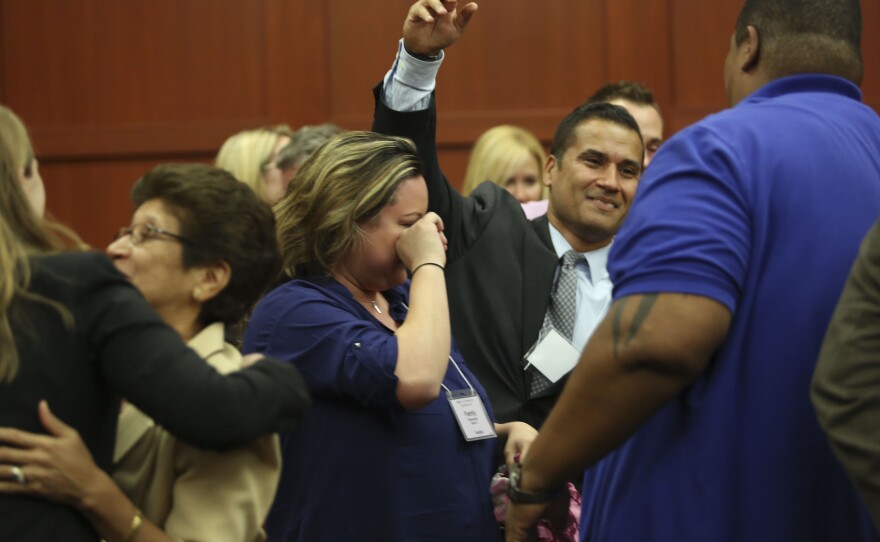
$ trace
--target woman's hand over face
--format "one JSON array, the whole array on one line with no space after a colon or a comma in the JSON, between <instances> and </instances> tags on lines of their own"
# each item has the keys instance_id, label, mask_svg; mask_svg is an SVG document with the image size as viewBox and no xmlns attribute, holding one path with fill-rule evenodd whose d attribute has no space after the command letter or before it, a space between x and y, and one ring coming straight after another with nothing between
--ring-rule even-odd
<instances>
[{"instance_id":1,"label":"woman's hand over face","mask_svg":"<svg viewBox=\"0 0 880 542\"><path fill-rule=\"evenodd\" d=\"M408 270L412 270L422 264L430 262L445 266L446 258L447 241L443 232L444 226L441 218L435 213L429 212L401 234L396 244L398 255Z\"/></svg>"}]
</instances>

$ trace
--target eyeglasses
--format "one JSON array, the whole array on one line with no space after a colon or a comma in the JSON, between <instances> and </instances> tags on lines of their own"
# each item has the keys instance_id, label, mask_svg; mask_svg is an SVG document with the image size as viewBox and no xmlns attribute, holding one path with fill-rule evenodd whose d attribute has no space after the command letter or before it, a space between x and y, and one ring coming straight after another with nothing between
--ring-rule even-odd
<instances>
[{"instance_id":1,"label":"eyeglasses","mask_svg":"<svg viewBox=\"0 0 880 542\"><path fill-rule=\"evenodd\" d=\"M113 239L116 240L126 236L130 236L130 242L135 246L140 245L144 242L149 240L156 239L161 235L167 236L181 242L195 246L198 244L182 236L165 230L148 223L143 223L128 227L124 227L119 230Z\"/></svg>"}]
</instances>

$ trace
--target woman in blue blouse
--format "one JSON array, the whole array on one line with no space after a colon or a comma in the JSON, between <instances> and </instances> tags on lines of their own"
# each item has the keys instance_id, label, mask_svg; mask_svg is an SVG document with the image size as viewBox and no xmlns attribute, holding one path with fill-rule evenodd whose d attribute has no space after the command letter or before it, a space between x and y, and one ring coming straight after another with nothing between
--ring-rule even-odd
<instances>
[{"instance_id":1,"label":"woman in blue blouse","mask_svg":"<svg viewBox=\"0 0 880 542\"><path fill-rule=\"evenodd\" d=\"M245 336L244 351L266 353L293 363L302 372L315 401L302 430L282 436L283 462L282 479L267 525L270 541L359 540L406 541L489 541L498 539L488 489L494 466L495 432L506 441L505 455L508 462L526 447L536 433L524 423L493 424L491 408L484 391L456 349L451 339L444 273L445 245L442 220L428 209L428 193L414 145L407 140L363 132L352 132L335 137L303 165L291 190L275 208L286 282L267 295L255 309Z\"/></svg>"}]
</instances>

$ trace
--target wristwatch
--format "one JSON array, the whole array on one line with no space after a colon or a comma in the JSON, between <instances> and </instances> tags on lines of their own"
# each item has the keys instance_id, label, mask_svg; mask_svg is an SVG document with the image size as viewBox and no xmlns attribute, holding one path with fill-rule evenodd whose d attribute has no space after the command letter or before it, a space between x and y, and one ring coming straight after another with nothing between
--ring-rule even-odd
<instances>
[{"instance_id":1,"label":"wristwatch","mask_svg":"<svg viewBox=\"0 0 880 542\"><path fill-rule=\"evenodd\" d=\"M522 465L516 462L510 470L509 477L509 484L507 490L507 495L514 504L532 504L545 503L566 492L566 488L558 488L549 490L531 491L520 490L520 486L522 471Z\"/></svg>"},{"instance_id":2,"label":"wristwatch","mask_svg":"<svg viewBox=\"0 0 880 542\"><path fill-rule=\"evenodd\" d=\"M439 53L436 55L432 55L418 54L411 51L404 45L404 49L406 53L415 58L421 61L430 62L434 62L440 59L441 55Z\"/></svg>"}]
</instances>

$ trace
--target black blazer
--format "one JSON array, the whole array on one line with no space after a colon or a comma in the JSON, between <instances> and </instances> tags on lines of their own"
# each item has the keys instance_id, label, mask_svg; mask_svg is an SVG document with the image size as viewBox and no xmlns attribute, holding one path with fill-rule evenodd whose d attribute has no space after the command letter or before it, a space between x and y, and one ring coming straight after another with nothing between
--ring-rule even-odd
<instances>
[{"instance_id":1,"label":"black blazer","mask_svg":"<svg viewBox=\"0 0 880 542\"><path fill-rule=\"evenodd\" d=\"M548 305L557 265L557 257L552 245L546 216L529 221L517 200L500 186L490 182L482 183L470 197L464 197L449 183L439 166L436 150L436 110L433 95L430 106L427 110L402 113L391 110L381 101L382 83L374 89L375 107L373 130L380 133L407 137L416 144L424 166L429 195L429 209L443 218L448 244L447 277L452 330L466 361L486 389L499 422L518 420L540 427L564 386L565 377L536 398L529 399L530 374L523 371L525 354L537 340Z\"/></svg>"},{"instance_id":2,"label":"black blazer","mask_svg":"<svg viewBox=\"0 0 880 542\"><path fill-rule=\"evenodd\" d=\"M260 435L301 420L309 401L304 382L291 365L265 360L244 371L223 377L185 345L178 334L162 322L136 289L119 273L105 255L97 253L73 253L32 258L31 292L61 303L74 317L74 328L67 327L55 309L43 303L17 299L10 312L20 360L19 373L11 383L0 383L0 425L44 434L37 412L38 401L45 398L57 417L77 429L99 467L110 471L121 395L184 441L197 446L219 449L245 444ZM75 509L35 498L0 495L0 540L21 542L56 540L70 542L99 540L95 531Z\"/></svg>"}]
</instances>

